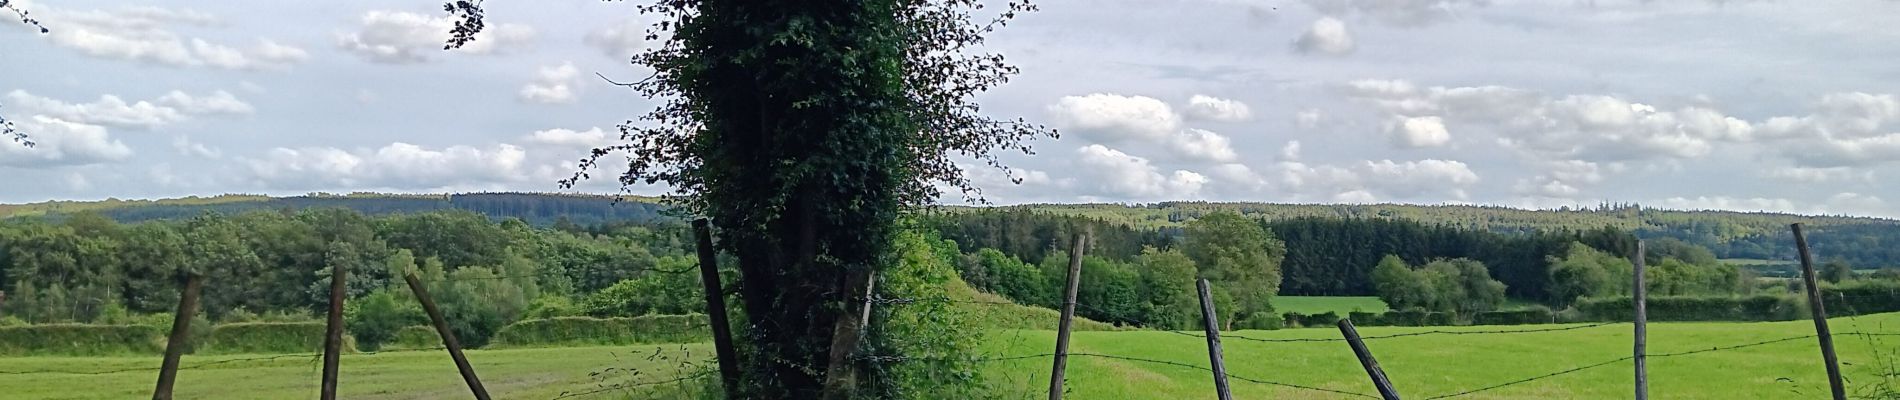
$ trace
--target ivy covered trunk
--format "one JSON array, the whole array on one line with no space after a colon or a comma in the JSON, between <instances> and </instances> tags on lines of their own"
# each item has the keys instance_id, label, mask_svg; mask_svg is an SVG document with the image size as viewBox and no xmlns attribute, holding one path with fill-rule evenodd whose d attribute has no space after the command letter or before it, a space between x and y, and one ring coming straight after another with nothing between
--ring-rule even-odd
<instances>
[{"instance_id":1,"label":"ivy covered trunk","mask_svg":"<svg viewBox=\"0 0 1900 400\"><path fill-rule=\"evenodd\" d=\"M907 163L916 158L911 145L917 132L904 109L902 42L892 1L734 1L699 3L699 15L684 19L679 31L682 48L704 56L688 60L679 73L701 75L684 81L704 125L691 144L704 161L693 174L704 179L698 204L721 230L722 247L739 258L740 295L747 320L745 357L748 398L818 398L835 325L855 293L846 280L886 266L895 221L902 206L899 189L915 177Z\"/></svg>"}]
</instances>

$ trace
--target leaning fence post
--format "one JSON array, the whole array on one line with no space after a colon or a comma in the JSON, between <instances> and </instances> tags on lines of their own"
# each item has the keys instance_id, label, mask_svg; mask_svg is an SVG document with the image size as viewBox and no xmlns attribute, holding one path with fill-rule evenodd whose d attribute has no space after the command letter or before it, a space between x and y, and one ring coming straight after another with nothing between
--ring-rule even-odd
<instances>
[{"instance_id":1,"label":"leaning fence post","mask_svg":"<svg viewBox=\"0 0 1900 400\"><path fill-rule=\"evenodd\" d=\"M1846 393L1830 331L1826 320L1827 316L1821 294L1819 290L1811 253L1800 223L1795 223L1790 226L1795 239L1803 270L1805 285L1815 327L1829 378L1830 389L1835 400L1846 400Z\"/></svg>"},{"instance_id":2,"label":"leaning fence post","mask_svg":"<svg viewBox=\"0 0 1900 400\"><path fill-rule=\"evenodd\" d=\"M194 273L188 276L175 314L172 328L168 341L158 380L153 396L153 400L170 400L179 363L186 346L190 330L190 325L198 308L197 304L201 286L202 275Z\"/></svg>"},{"instance_id":3,"label":"leaning fence post","mask_svg":"<svg viewBox=\"0 0 1900 400\"><path fill-rule=\"evenodd\" d=\"M346 268L340 264L331 266L332 272L326 335L325 337L321 394L321 400L332 400L336 399L338 372L342 342L343 320L343 307L347 285Z\"/></svg>"},{"instance_id":4,"label":"leaning fence post","mask_svg":"<svg viewBox=\"0 0 1900 400\"><path fill-rule=\"evenodd\" d=\"M1646 276L1645 243L1640 239L1636 243L1636 250L1632 257L1633 273L1634 334L1633 353L1635 392L1635 400L1648 400L1646 365Z\"/></svg>"},{"instance_id":5,"label":"leaning fence post","mask_svg":"<svg viewBox=\"0 0 1900 400\"><path fill-rule=\"evenodd\" d=\"M489 396L473 369L463 354L459 343L429 293L416 275L410 273L405 275L406 281L430 318L444 345L475 398L479 400L490 400Z\"/></svg>"},{"instance_id":6,"label":"leaning fence post","mask_svg":"<svg viewBox=\"0 0 1900 400\"><path fill-rule=\"evenodd\" d=\"M1220 341L1219 324L1208 281L1204 279L1198 279L1197 284L1205 327L1205 333L1212 372L1219 400L1232 400L1224 365L1223 352Z\"/></svg>"},{"instance_id":7,"label":"leaning fence post","mask_svg":"<svg viewBox=\"0 0 1900 400\"><path fill-rule=\"evenodd\" d=\"M1050 383L1049 400L1059 400L1063 397L1065 375L1071 329L1079 286L1079 275L1088 237L1087 233L1078 233L1074 237L1070 250L1069 269L1067 276L1065 294L1060 317Z\"/></svg>"},{"instance_id":8,"label":"leaning fence post","mask_svg":"<svg viewBox=\"0 0 1900 400\"><path fill-rule=\"evenodd\" d=\"M704 219L697 219L692 223L696 240L701 279L704 286L708 320L711 328L717 361L720 369L722 385L727 398L737 398L740 373L732 340L724 294L718 270L716 253L708 222Z\"/></svg>"},{"instance_id":9,"label":"leaning fence post","mask_svg":"<svg viewBox=\"0 0 1900 400\"><path fill-rule=\"evenodd\" d=\"M857 385L857 371L851 357L859 347L864 331L861 327L865 321L853 319L846 305L837 316L834 328L822 396L826 400L844 400L854 398ZM871 271L847 271L845 293L869 280L871 275ZM873 295L867 291L866 297ZM850 300L848 294L845 299Z\"/></svg>"},{"instance_id":10,"label":"leaning fence post","mask_svg":"<svg viewBox=\"0 0 1900 400\"><path fill-rule=\"evenodd\" d=\"M1350 320L1341 318L1337 324L1339 329L1347 341L1375 386L1384 400L1400 400L1399 394L1392 386L1387 377L1369 349L1363 342Z\"/></svg>"}]
</instances>

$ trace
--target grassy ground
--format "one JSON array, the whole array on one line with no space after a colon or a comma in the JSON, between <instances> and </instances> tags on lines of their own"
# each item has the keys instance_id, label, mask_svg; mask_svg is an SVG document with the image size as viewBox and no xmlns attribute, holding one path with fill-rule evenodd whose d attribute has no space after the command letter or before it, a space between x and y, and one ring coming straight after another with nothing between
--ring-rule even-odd
<instances>
[{"instance_id":1,"label":"grassy ground","mask_svg":"<svg viewBox=\"0 0 1900 400\"><path fill-rule=\"evenodd\" d=\"M1630 397L1631 362L1617 360L1630 354L1630 325L1619 324L1550 332L1452 335L1436 334L1373 340L1368 344L1405 398L1425 399L1606 362L1604 366L1459 397L1475 399L1586 399ZM1650 359L1652 397L1671 399L1800 399L1826 397L1826 381L1815 342L1809 321L1763 323L1652 323L1649 353L1660 354L1796 338L1758 346ZM620 383L665 381L681 375L675 366L682 360L705 360L707 345L643 346L470 351L471 360L496 398L546 399ZM1085 355L1094 354L1148 359L1206 367L1205 340L1169 331L1074 332L1067 387L1076 399L1175 399L1212 397L1209 373L1189 367ZM1242 339L1338 338L1333 329L1227 332L1224 348L1229 372L1238 377L1356 393L1374 393L1344 342L1261 342ZM147 397L155 377L156 357L0 357L0 399L98 399ZM178 380L178 398L311 398L318 390L319 367L311 356L292 356L271 360L213 363L258 355L188 357ZM461 399L468 395L446 354L436 351L345 355L341 379L342 397L356 399ZM1855 392L1870 393L1900 351L1900 336L1860 337L1851 332L1900 333L1900 313L1832 319L1843 366ZM983 372L1004 398L1039 398L1046 394L1049 357L987 363ZM1047 354L1053 346L1053 331L999 331L984 352L991 356ZM1236 399L1345 399L1346 395L1236 380L1231 380ZM1361 335L1374 336L1438 330L1459 331L1546 329L1576 324L1496 327L1361 327ZM118 369L141 370L99 374L8 374L28 370L105 371ZM626 393L610 391L578 399L628 398Z\"/></svg>"},{"instance_id":2,"label":"grassy ground","mask_svg":"<svg viewBox=\"0 0 1900 400\"><path fill-rule=\"evenodd\" d=\"M1565 331L1536 333L1414 336L1370 341L1369 346L1404 398L1431 398L1619 359L1631 354L1631 325L1618 324ZM1649 359L1651 397L1670 399L1825 399L1828 389L1815 339L1805 338L1752 347ZM1338 342L1262 343L1235 338L1230 335L1264 338L1338 338L1333 329L1232 332L1224 342L1228 372L1235 376L1356 393L1375 393L1346 344ZM1209 373L1180 366L1081 355L1070 360L1067 387L1075 399L1173 399L1213 397ZM1900 332L1900 313L1833 319L1838 351L1853 393L1872 393L1900 350L1900 337L1845 336L1854 331ZM1657 323L1650 326L1650 354L1689 351L1813 334L1810 321L1766 323ZM1458 397L1474 399L1577 399L1630 398L1633 363L1622 361L1583 371ZM1204 339L1165 332L1078 332L1073 335L1071 351L1145 358L1205 367L1208 363ZM1047 389L1048 357L995 363L985 371L1013 398L1031 398ZM1357 397L1235 380L1231 382L1236 399L1341 399ZM1050 332L1025 332L1006 336L990 351L1000 354L1046 354L1053 346ZM1363 327L1360 334L1370 336L1441 329L1456 331L1551 328L1547 326L1427 328Z\"/></svg>"},{"instance_id":3,"label":"grassy ground","mask_svg":"<svg viewBox=\"0 0 1900 400\"><path fill-rule=\"evenodd\" d=\"M1276 296L1272 301L1275 311L1283 313L1290 312L1297 312L1303 314L1313 314L1331 311L1343 316L1352 311L1373 312L1383 312L1388 310L1388 306L1379 298L1368 296L1360 297L1338 296Z\"/></svg>"},{"instance_id":4,"label":"grassy ground","mask_svg":"<svg viewBox=\"0 0 1900 400\"><path fill-rule=\"evenodd\" d=\"M592 391L619 384L664 381L680 376L696 374L699 370L679 371L678 366L682 360L701 362L711 357L708 344L541 349L475 350L466 354L494 399L551 399L567 393ZM149 397L157 375L158 357L15 357L0 360L0 399L119 399ZM265 357L256 355L223 355L219 356L186 356L176 382L176 398L186 399L244 398L249 399L306 399L316 397L320 389L321 364L318 358L306 355L264 360L227 361ZM340 361L339 397L354 399L468 399L469 392L448 355L440 350L347 355ZM623 390L610 390L570 399L625 399L630 395ZM62 371L103 372L127 369L131 371L96 374L12 374L8 372L57 370Z\"/></svg>"}]
</instances>

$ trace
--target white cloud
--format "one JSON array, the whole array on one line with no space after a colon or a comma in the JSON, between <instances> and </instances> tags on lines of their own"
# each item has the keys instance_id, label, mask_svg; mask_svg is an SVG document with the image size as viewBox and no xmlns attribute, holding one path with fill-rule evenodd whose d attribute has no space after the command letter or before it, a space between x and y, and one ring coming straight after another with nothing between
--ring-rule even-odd
<instances>
[{"instance_id":1,"label":"white cloud","mask_svg":"<svg viewBox=\"0 0 1900 400\"><path fill-rule=\"evenodd\" d=\"M1282 161L1297 161L1301 158L1302 146L1299 140L1293 140L1287 142L1282 148L1280 154Z\"/></svg>"},{"instance_id":2,"label":"white cloud","mask_svg":"<svg viewBox=\"0 0 1900 400\"><path fill-rule=\"evenodd\" d=\"M157 103L176 108L186 113L193 114L250 114L254 112L254 108L227 91L219 90L204 96L195 96L179 91L174 90L160 97Z\"/></svg>"},{"instance_id":3,"label":"white cloud","mask_svg":"<svg viewBox=\"0 0 1900 400\"><path fill-rule=\"evenodd\" d=\"M1324 115L1319 109L1304 109L1296 113L1295 118L1296 127L1303 129L1312 129L1318 127L1323 120Z\"/></svg>"},{"instance_id":4,"label":"white cloud","mask_svg":"<svg viewBox=\"0 0 1900 400\"><path fill-rule=\"evenodd\" d=\"M583 43L593 47L610 57L623 61L627 60L647 47L647 33L648 25L634 18L628 18L614 25L590 32L583 39Z\"/></svg>"},{"instance_id":5,"label":"white cloud","mask_svg":"<svg viewBox=\"0 0 1900 400\"><path fill-rule=\"evenodd\" d=\"M1189 119L1222 122L1238 122L1252 119L1252 112L1246 104L1236 100L1218 98L1202 95L1195 95L1190 98L1188 106L1183 111Z\"/></svg>"},{"instance_id":6,"label":"white cloud","mask_svg":"<svg viewBox=\"0 0 1900 400\"><path fill-rule=\"evenodd\" d=\"M573 148L582 149L589 149L603 147L615 144L618 139L618 135L611 135L597 126L584 131L578 131L560 128L542 130L531 133L525 140L530 143Z\"/></svg>"},{"instance_id":7,"label":"white cloud","mask_svg":"<svg viewBox=\"0 0 1900 400\"><path fill-rule=\"evenodd\" d=\"M537 72L535 79L519 90L518 99L526 102L546 104L564 104L576 102L578 96L576 90L578 82L579 70L570 62L564 62L558 66L542 66Z\"/></svg>"},{"instance_id":8,"label":"white cloud","mask_svg":"<svg viewBox=\"0 0 1900 400\"><path fill-rule=\"evenodd\" d=\"M16 167L35 168L96 164L127 159L134 153L131 149L119 141L110 137L106 127L77 123L40 115L15 122L23 130L32 133L37 146L27 147L14 145L0 146L0 165Z\"/></svg>"},{"instance_id":9,"label":"white cloud","mask_svg":"<svg viewBox=\"0 0 1900 400\"><path fill-rule=\"evenodd\" d=\"M1308 54L1343 55L1350 54L1357 48L1352 36L1342 21L1331 17L1322 17L1314 22L1305 33L1295 40L1293 46L1296 51Z\"/></svg>"},{"instance_id":10,"label":"white cloud","mask_svg":"<svg viewBox=\"0 0 1900 400\"><path fill-rule=\"evenodd\" d=\"M4 97L5 103L31 113L77 123L129 128L148 129L188 120L192 115L213 114L246 114L253 111L251 106L227 92L221 90L205 96L194 96L178 91L173 91L157 99L156 103L149 101L128 102L115 95L101 95L98 100L88 103L69 103L56 99L38 96L22 90L13 90Z\"/></svg>"},{"instance_id":11,"label":"white cloud","mask_svg":"<svg viewBox=\"0 0 1900 400\"><path fill-rule=\"evenodd\" d=\"M54 45L74 50L89 56L179 67L208 67L245 70L285 68L305 60L308 54L301 49L266 39L258 39L258 43L247 50L194 37L187 37L167 29L176 26L214 27L223 25L215 16L197 11L144 7L85 11L60 9L35 5L31 10L53 28L47 36Z\"/></svg>"},{"instance_id":12,"label":"white cloud","mask_svg":"<svg viewBox=\"0 0 1900 400\"><path fill-rule=\"evenodd\" d=\"M1418 161L1368 160L1344 165L1311 165L1299 162L1281 162L1275 166L1273 176L1277 176L1275 192L1296 201L1334 201L1369 202L1385 199L1407 199L1414 200L1447 197L1464 201L1468 196L1467 189L1481 182L1481 178L1462 161L1429 159Z\"/></svg>"},{"instance_id":13,"label":"white cloud","mask_svg":"<svg viewBox=\"0 0 1900 400\"><path fill-rule=\"evenodd\" d=\"M1358 169L1359 174L1367 179L1369 188L1385 193L1390 193L1400 197L1411 197L1428 194L1443 193L1462 200L1466 197L1463 188L1469 187L1479 182L1480 177L1463 162L1432 159L1418 161L1395 162L1390 160L1372 161L1365 161Z\"/></svg>"},{"instance_id":14,"label":"white cloud","mask_svg":"<svg viewBox=\"0 0 1900 400\"><path fill-rule=\"evenodd\" d=\"M1861 170L1849 167L1831 167L1823 168L1801 167L1783 167L1769 170L1764 175L1768 178L1785 181L1803 183L1821 183L1858 181L1873 182L1873 171Z\"/></svg>"},{"instance_id":15,"label":"white cloud","mask_svg":"<svg viewBox=\"0 0 1900 400\"><path fill-rule=\"evenodd\" d=\"M1138 139L1157 140L1164 139L1178 130L1181 123L1180 119L1166 103L1153 98L1141 96L1127 96L1105 93L1097 93L1084 96L1064 96L1048 108L1059 126L1104 134L1113 139Z\"/></svg>"},{"instance_id":16,"label":"white cloud","mask_svg":"<svg viewBox=\"0 0 1900 400\"><path fill-rule=\"evenodd\" d=\"M192 141L186 136L182 135L178 135L173 138L172 145L180 154L211 159L217 159L222 157L222 151L216 148L210 147L202 143Z\"/></svg>"},{"instance_id":17,"label":"white cloud","mask_svg":"<svg viewBox=\"0 0 1900 400\"><path fill-rule=\"evenodd\" d=\"M1166 175L1146 159L1134 156L1098 144L1077 148L1078 157L1075 161L1078 172L1083 176L1081 188L1092 194L1113 196L1119 198L1146 199L1189 199L1198 197L1201 189L1210 180L1202 175L1188 170L1177 170Z\"/></svg>"},{"instance_id":18,"label":"white cloud","mask_svg":"<svg viewBox=\"0 0 1900 400\"><path fill-rule=\"evenodd\" d=\"M1456 17L1462 11L1491 4L1491 0L1307 0L1304 2L1321 14L1346 16L1355 15L1363 15L1374 21L1401 27L1417 27L1431 24Z\"/></svg>"},{"instance_id":19,"label":"white cloud","mask_svg":"<svg viewBox=\"0 0 1900 400\"><path fill-rule=\"evenodd\" d=\"M431 62L436 54L442 52L446 41L450 36L454 21L446 17L398 11L372 10L364 14L359 21L361 25L355 32L338 33L338 47L372 62L396 64ZM484 30L475 36L475 40L454 51L472 54L504 53L523 48L531 43L535 33L533 28L523 25L490 22Z\"/></svg>"},{"instance_id":20,"label":"white cloud","mask_svg":"<svg viewBox=\"0 0 1900 400\"><path fill-rule=\"evenodd\" d=\"M367 189L422 189L465 186L478 186L522 182L530 178L525 151L513 145L503 144L487 149L459 145L438 149L431 149L411 144L398 142L376 149L362 149L351 151L328 147L300 148L274 148L262 157L243 159L256 183L275 188L301 190Z\"/></svg>"},{"instance_id":21,"label":"white cloud","mask_svg":"<svg viewBox=\"0 0 1900 400\"><path fill-rule=\"evenodd\" d=\"M1191 159L1218 162L1230 162L1235 160L1239 157L1232 147L1228 138L1214 132L1198 129L1186 129L1179 132L1170 143L1175 152Z\"/></svg>"},{"instance_id":22,"label":"white cloud","mask_svg":"<svg viewBox=\"0 0 1900 400\"><path fill-rule=\"evenodd\" d=\"M1421 88L1404 80L1356 80L1342 86L1349 97L1368 101L1397 118L1442 116L1438 125L1464 130L1465 126L1490 130L1497 134L1499 143L1539 159L1578 159L1610 161L1702 158L1710 154L1716 142L1743 142L1755 139L1755 125L1710 109L1693 106L1668 110L1611 96L1595 95L1575 95L1553 98L1530 91L1498 86ZM1430 123L1421 128L1434 128Z\"/></svg>"},{"instance_id":23,"label":"white cloud","mask_svg":"<svg viewBox=\"0 0 1900 400\"><path fill-rule=\"evenodd\" d=\"M1440 117L1434 116L1408 117L1397 122L1388 130L1394 133L1394 143L1399 146L1410 148L1441 147L1446 145L1451 141L1451 137Z\"/></svg>"}]
</instances>

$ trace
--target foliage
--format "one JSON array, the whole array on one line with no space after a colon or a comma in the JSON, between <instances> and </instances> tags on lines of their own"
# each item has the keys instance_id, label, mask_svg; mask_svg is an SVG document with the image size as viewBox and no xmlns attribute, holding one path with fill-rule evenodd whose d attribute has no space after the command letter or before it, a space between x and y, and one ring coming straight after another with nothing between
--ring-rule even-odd
<instances>
[{"instance_id":1,"label":"foliage","mask_svg":"<svg viewBox=\"0 0 1900 400\"><path fill-rule=\"evenodd\" d=\"M0 355L11 356L48 355L88 356L113 355L141 355L162 353L167 330L146 325L43 324L42 325L0 326Z\"/></svg>"},{"instance_id":2,"label":"foliage","mask_svg":"<svg viewBox=\"0 0 1900 400\"><path fill-rule=\"evenodd\" d=\"M1651 321L1785 321L1808 317L1805 303L1795 296L1781 295L1755 295L1741 297L1719 296L1660 296L1647 298L1646 307L1647 318ZM1596 321L1633 321L1634 305L1630 297L1587 298L1575 304L1575 308L1581 312L1583 318Z\"/></svg>"},{"instance_id":3,"label":"foliage","mask_svg":"<svg viewBox=\"0 0 1900 400\"><path fill-rule=\"evenodd\" d=\"M497 345L514 348L521 347L596 345L624 345L670 343L689 343L709 340L711 336L705 316L700 314L684 315L649 315L637 317L594 318L590 317L562 317L524 320L504 327L493 337Z\"/></svg>"},{"instance_id":4,"label":"foliage","mask_svg":"<svg viewBox=\"0 0 1900 400\"><path fill-rule=\"evenodd\" d=\"M985 397L985 388L977 379L978 364L968 359L986 339L980 310L972 310L951 302L926 300L908 304L872 307L871 323L866 327L860 354L917 356L916 360L900 363L869 362L870 379L863 382L866 398L966 398ZM930 232L912 229L898 236L893 248L897 259L895 267L878 275L875 288L878 297L901 299L949 299L953 288L968 286L960 281L954 265L957 250L955 243L939 239ZM856 311L858 307L847 307L846 312Z\"/></svg>"},{"instance_id":5,"label":"foliage","mask_svg":"<svg viewBox=\"0 0 1900 400\"><path fill-rule=\"evenodd\" d=\"M1196 263L1200 277L1223 289L1235 298L1238 308L1228 311L1223 309L1224 319L1235 318L1257 312L1272 312L1271 298L1278 293L1281 282L1280 264L1286 255L1286 246L1258 223L1234 213L1211 213L1187 224L1182 248L1184 253Z\"/></svg>"},{"instance_id":6,"label":"foliage","mask_svg":"<svg viewBox=\"0 0 1900 400\"><path fill-rule=\"evenodd\" d=\"M1169 330L1182 330L1191 328L1199 315L1198 298L1196 291L1194 262L1178 250L1158 250L1151 247L1144 249L1136 264L1140 267L1141 293L1144 308L1140 320L1146 322L1149 328ZM1268 312L1256 312L1257 315L1272 315Z\"/></svg>"},{"instance_id":7,"label":"foliage","mask_svg":"<svg viewBox=\"0 0 1900 400\"><path fill-rule=\"evenodd\" d=\"M354 338L358 347L366 351L376 351L382 348L383 344L396 340L399 331L407 327L428 323L428 318L414 297L403 289L389 288L374 292L368 296L345 303L345 327Z\"/></svg>"},{"instance_id":8,"label":"foliage","mask_svg":"<svg viewBox=\"0 0 1900 400\"><path fill-rule=\"evenodd\" d=\"M650 272L639 278L622 281L586 297L577 307L585 314L596 317L630 317L654 314L682 314L706 311L704 292L696 272L696 262L680 257L664 257L659 262L662 269L685 272L681 273Z\"/></svg>"},{"instance_id":9,"label":"foliage","mask_svg":"<svg viewBox=\"0 0 1900 400\"><path fill-rule=\"evenodd\" d=\"M432 258L424 261L423 275L433 279L429 289L451 330L462 344L469 347L479 347L485 345L498 330L519 318L526 310L529 294L522 283L533 277L501 276L485 267L464 267L447 274L442 274L440 263Z\"/></svg>"},{"instance_id":10,"label":"foliage","mask_svg":"<svg viewBox=\"0 0 1900 400\"><path fill-rule=\"evenodd\" d=\"M527 311L523 314L523 319L546 319L550 318L579 316L584 315L582 311L569 297L545 294L530 301Z\"/></svg>"},{"instance_id":11,"label":"foliage","mask_svg":"<svg viewBox=\"0 0 1900 400\"><path fill-rule=\"evenodd\" d=\"M1555 316L1549 308L1539 306L1525 309L1502 311L1489 311L1476 313L1471 316L1473 325L1512 325L1535 324L1546 324L1555 322Z\"/></svg>"},{"instance_id":12,"label":"foliage","mask_svg":"<svg viewBox=\"0 0 1900 400\"><path fill-rule=\"evenodd\" d=\"M1820 288L1825 308L1830 316L1862 315L1887 312L1900 311L1900 281L1864 279L1837 285L1825 285Z\"/></svg>"},{"instance_id":13,"label":"foliage","mask_svg":"<svg viewBox=\"0 0 1900 400\"><path fill-rule=\"evenodd\" d=\"M1394 308L1404 309L1415 308L1466 315L1497 309L1505 300L1506 285L1490 278L1487 268L1480 262L1466 259L1437 260L1414 270L1396 256L1386 256L1374 270L1373 279L1381 299Z\"/></svg>"},{"instance_id":14,"label":"foliage","mask_svg":"<svg viewBox=\"0 0 1900 400\"><path fill-rule=\"evenodd\" d=\"M322 352L327 330L326 324L322 322L249 322L221 324L212 327L206 342L201 345L201 352L216 354L276 354ZM354 341L346 334L343 348L345 352L355 352Z\"/></svg>"},{"instance_id":15,"label":"foliage","mask_svg":"<svg viewBox=\"0 0 1900 400\"><path fill-rule=\"evenodd\" d=\"M439 334L433 327L424 325L417 325L404 327L396 331L390 341L383 343L379 350L391 350L424 349L442 347L442 342Z\"/></svg>"},{"instance_id":16,"label":"foliage","mask_svg":"<svg viewBox=\"0 0 1900 400\"><path fill-rule=\"evenodd\" d=\"M1609 295L1622 293L1613 281L1616 277L1629 276L1633 266L1628 260L1591 248L1580 243L1572 243L1562 257L1552 256L1549 269L1549 282L1550 298L1558 307L1565 307L1584 297Z\"/></svg>"}]
</instances>

